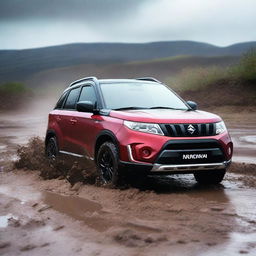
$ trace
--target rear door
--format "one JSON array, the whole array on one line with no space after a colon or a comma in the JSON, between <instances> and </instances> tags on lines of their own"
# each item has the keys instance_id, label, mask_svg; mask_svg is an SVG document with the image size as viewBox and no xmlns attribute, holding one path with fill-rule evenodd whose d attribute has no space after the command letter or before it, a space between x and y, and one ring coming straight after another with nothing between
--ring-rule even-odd
<instances>
[{"instance_id":1,"label":"rear door","mask_svg":"<svg viewBox=\"0 0 256 256\"><path fill-rule=\"evenodd\" d=\"M61 117L61 123L63 134L63 147L62 151L70 152L74 152L76 147L76 143L74 139L74 132L75 128L78 124L78 121L76 117L76 105L78 98L80 94L81 87L79 86L69 91L69 93L64 104Z\"/></svg>"},{"instance_id":2,"label":"rear door","mask_svg":"<svg viewBox=\"0 0 256 256\"><path fill-rule=\"evenodd\" d=\"M68 93L68 91L67 91L63 93L56 105L54 109L54 111L52 111L49 117L50 129L54 131L55 132L57 136L58 146L60 151L63 150L65 133L65 122L63 122L63 106L66 100Z\"/></svg>"}]
</instances>

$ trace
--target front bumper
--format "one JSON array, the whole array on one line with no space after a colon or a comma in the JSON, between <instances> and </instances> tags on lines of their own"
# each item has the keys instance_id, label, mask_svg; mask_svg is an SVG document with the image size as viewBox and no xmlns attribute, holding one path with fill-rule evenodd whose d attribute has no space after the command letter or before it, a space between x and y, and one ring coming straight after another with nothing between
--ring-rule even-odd
<instances>
[{"instance_id":1,"label":"front bumper","mask_svg":"<svg viewBox=\"0 0 256 256\"><path fill-rule=\"evenodd\" d=\"M173 174L178 173L194 173L200 171L226 169L231 162L233 148L231 139L227 132L216 136L194 137L172 137L155 135L132 131L128 129L122 129L122 132L118 133L118 140L123 143L120 143L120 163L129 167L133 170L144 170L151 174L160 174L169 173ZM206 160L204 157L196 158L191 157L185 158L185 155L193 155L195 154L199 154L207 155ZM151 152L150 156L146 157L143 156L143 149L149 149Z\"/></svg>"}]
</instances>

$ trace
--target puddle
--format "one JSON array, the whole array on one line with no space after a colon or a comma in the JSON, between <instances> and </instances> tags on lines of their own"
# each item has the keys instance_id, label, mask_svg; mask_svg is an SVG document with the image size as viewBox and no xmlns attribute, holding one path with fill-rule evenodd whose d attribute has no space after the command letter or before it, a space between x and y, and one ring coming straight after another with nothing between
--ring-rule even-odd
<instances>
[{"instance_id":1,"label":"puddle","mask_svg":"<svg viewBox=\"0 0 256 256\"><path fill-rule=\"evenodd\" d=\"M249 143L256 144L256 136L254 135L250 135L252 136L244 136L240 137L240 141Z\"/></svg>"},{"instance_id":2,"label":"puddle","mask_svg":"<svg viewBox=\"0 0 256 256\"><path fill-rule=\"evenodd\" d=\"M209 251L207 251L207 255L208 256L215 256L220 254L221 251L221 255L229 256L240 255L255 256L256 254L256 233L252 234L242 233L231 233L230 237L228 242L221 245L222 246L217 246L213 249ZM206 255L204 252L203 254L199 254L198 256L201 256Z\"/></svg>"},{"instance_id":3,"label":"puddle","mask_svg":"<svg viewBox=\"0 0 256 256\"><path fill-rule=\"evenodd\" d=\"M255 129L250 129L249 126L246 130L246 128L237 128L229 129L232 140L234 144L234 152L233 161L239 162L252 163L256 164L256 133Z\"/></svg>"},{"instance_id":4,"label":"puddle","mask_svg":"<svg viewBox=\"0 0 256 256\"><path fill-rule=\"evenodd\" d=\"M20 182L19 186L11 187L7 185L0 185L0 197L2 193L3 194L9 197L17 199L24 204L29 201L36 201L40 199L41 195L41 193L36 191L34 191L34 189L29 186L26 186L24 185Z\"/></svg>"},{"instance_id":5,"label":"puddle","mask_svg":"<svg viewBox=\"0 0 256 256\"><path fill-rule=\"evenodd\" d=\"M8 221L10 218L14 218L15 217L11 214L7 214L7 215L0 216L0 228L4 228L8 226Z\"/></svg>"},{"instance_id":6,"label":"puddle","mask_svg":"<svg viewBox=\"0 0 256 256\"><path fill-rule=\"evenodd\" d=\"M229 198L229 199L236 209L236 213L241 217L247 220L248 221L256 221L256 205L255 201L256 195L256 190L254 189L243 189L243 191L239 190L228 190L225 192ZM250 224L250 227L256 229L256 224L254 223L255 224Z\"/></svg>"},{"instance_id":7,"label":"puddle","mask_svg":"<svg viewBox=\"0 0 256 256\"><path fill-rule=\"evenodd\" d=\"M50 192L44 192L43 197L44 203L51 206L55 210L59 212L67 215L77 220L82 221L88 226L93 229L99 231L104 231L110 228L113 224L109 220L105 219L101 216L105 214L103 210L101 205L97 203L83 198L72 196L65 196L57 194Z\"/></svg>"}]
</instances>

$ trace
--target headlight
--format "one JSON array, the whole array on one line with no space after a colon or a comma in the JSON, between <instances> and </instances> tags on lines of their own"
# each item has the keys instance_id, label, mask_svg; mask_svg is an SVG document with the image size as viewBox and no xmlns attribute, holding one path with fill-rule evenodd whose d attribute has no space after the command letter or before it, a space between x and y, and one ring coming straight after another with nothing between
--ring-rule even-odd
<instances>
[{"instance_id":1,"label":"headlight","mask_svg":"<svg viewBox=\"0 0 256 256\"><path fill-rule=\"evenodd\" d=\"M142 132L147 133L155 134L160 135L165 135L158 124L149 123L135 122L128 121L124 121L124 125L133 130Z\"/></svg>"},{"instance_id":2,"label":"headlight","mask_svg":"<svg viewBox=\"0 0 256 256\"><path fill-rule=\"evenodd\" d=\"M216 135L224 133L226 130L227 132L227 129L224 122L222 121L217 123L216 124Z\"/></svg>"}]
</instances>

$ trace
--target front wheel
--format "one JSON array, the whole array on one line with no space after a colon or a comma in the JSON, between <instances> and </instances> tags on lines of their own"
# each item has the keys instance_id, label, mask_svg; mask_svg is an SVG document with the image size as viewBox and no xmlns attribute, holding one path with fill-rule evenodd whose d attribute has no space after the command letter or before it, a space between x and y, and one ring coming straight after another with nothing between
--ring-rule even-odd
<instances>
[{"instance_id":1,"label":"front wheel","mask_svg":"<svg viewBox=\"0 0 256 256\"><path fill-rule=\"evenodd\" d=\"M97 154L96 161L97 168L99 177L99 180L102 185L116 186L118 184L120 172L119 160L119 156L117 146L111 142L104 142L100 147Z\"/></svg>"},{"instance_id":2,"label":"front wheel","mask_svg":"<svg viewBox=\"0 0 256 256\"><path fill-rule=\"evenodd\" d=\"M223 179L225 175L226 171L225 169L220 169L222 170L217 170L205 171L194 173L194 176L197 182L201 184L216 184L220 183Z\"/></svg>"}]
</instances>

